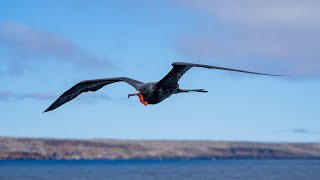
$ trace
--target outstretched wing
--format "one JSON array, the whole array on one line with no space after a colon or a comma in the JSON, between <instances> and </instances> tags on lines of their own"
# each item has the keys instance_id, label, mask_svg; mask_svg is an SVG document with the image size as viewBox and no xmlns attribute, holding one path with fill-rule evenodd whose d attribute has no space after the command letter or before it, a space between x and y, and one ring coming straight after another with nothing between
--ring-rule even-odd
<instances>
[{"instance_id":1,"label":"outstretched wing","mask_svg":"<svg viewBox=\"0 0 320 180\"><path fill-rule=\"evenodd\" d=\"M176 62L172 64L173 68L164 78L159 81L158 86L162 87L166 87L168 88L172 87L176 87L177 84L179 80L183 75L185 73L191 68L194 67L200 67L212 69L224 70L237 72L253 74L262 75L277 76L281 76L283 75L278 75L262 73L248 71L235 69L221 67L208 65L198 64L189 63L181 62Z\"/></svg>"},{"instance_id":2,"label":"outstretched wing","mask_svg":"<svg viewBox=\"0 0 320 180\"><path fill-rule=\"evenodd\" d=\"M54 102L43 112L45 112L53 110L59 107L69 101L75 98L79 95L84 92L92 91L96 91L105 86L106 85L122 81L127 83L137 89L138 85L142 85L145 83L136 80L124 77L117 77L115 78L111 78L99 79L82 81L75 85L65 92Z\"/></svg>"}]
</instances>

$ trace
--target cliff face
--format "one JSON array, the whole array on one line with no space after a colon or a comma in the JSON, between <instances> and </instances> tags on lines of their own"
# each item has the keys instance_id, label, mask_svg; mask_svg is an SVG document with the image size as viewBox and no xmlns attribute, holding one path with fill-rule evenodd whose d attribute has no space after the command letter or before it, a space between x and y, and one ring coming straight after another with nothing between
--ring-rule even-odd
<instances>
[{"instance_id":1,"label":"cliff face","mask_svg":"<svg viewBox=\"0 0 320 180\"><path fill-rule=\"evenodd\" d=\"M320 143L269 143L237 142L203 141L136 141L114 140L74 140L42 139L20 138L0 138L0 159L188 159L211 158L320 158Z\"/></svg>"}]
</instances>

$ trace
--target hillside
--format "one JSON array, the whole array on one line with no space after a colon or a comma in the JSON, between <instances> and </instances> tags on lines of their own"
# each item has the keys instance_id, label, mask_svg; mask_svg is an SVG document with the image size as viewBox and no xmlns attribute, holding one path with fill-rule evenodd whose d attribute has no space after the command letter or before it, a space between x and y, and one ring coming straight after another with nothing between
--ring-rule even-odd
<instances>
[{"instance_id":1,"label":"hillside","mask_svg":"<svg viewBox=\"0 0 320 180\"><path fill-rule=\"evenodd\" d=\"M119 140L111 140L97 139L87 140L65 139L44 139L22 138L0 138L0 159L200 159L223 158L307 158L320 158L320 143L265 143L243 142L211 141L141 141Z\"/></svg>"}]
</instances>

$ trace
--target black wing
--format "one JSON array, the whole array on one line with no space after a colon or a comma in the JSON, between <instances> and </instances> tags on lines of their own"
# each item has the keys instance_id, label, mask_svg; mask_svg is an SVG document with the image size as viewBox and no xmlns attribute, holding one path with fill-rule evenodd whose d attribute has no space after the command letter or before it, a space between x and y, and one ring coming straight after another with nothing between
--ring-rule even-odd
<instances>
[{"instance_id":1,"label":"black wing","mask_svg":"<svg viewBox=\"0 0 320 180\"><path fill-rule=\"evenodd\" d=\"M253 74L262 75L277 76L281 76L283 75L278 75L262 73L248 71L235 69L221 67L208 65L198 64L189 63L181 62L176 62L172 64L173 68L164 78L159 81L158 86L163 87L176 87L177 84L179 80L183 75L185 73L191 68L194 67L201 67L205 68L214 69L224 70L237 72Z\"/></svg>"},{"instance_id":2,"label":"black wing","mask_svg":"<svg viewBox=\"0 0 320 180\"><path fill-rule=\"evenodd\" d=\"M127 83L137 89L138 86L143 84L145 83L136 80L124 77L119 77L115 78L111 78L99 79L82 81L79 83L75 85L65 92L53 103L43 112L45 112L53 110L59 107L69 101L75 98L79 95L84 92L92 91L96 91L105 86L106 85L122 81Z\"/></svg>"}]
</instances>

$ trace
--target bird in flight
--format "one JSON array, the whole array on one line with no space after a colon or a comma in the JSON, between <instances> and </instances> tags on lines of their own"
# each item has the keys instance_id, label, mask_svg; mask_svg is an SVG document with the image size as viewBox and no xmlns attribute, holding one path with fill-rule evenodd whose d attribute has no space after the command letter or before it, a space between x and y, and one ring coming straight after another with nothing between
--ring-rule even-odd
<instances>
[{"instance_id":1,"label":"bird in flight","mask_svg":"<svg viewBox=\"0 0 320 180\"><path fill-rule=\"evenodd\" d=\"M221 67L201 64L197 64L182 62L176 62L172 64L173 68L167 75L158 82L154 82L144 83L130 78L124 77L107 78L101 79L88 80L82 81L75 85L65 92L43 112L51 111L59 107L69 101L75 98L79 95L84 92L92 91L96 91L107 85L117 82L125 82L133 86L136 90L134 93L128 94L128 98L131 96L139 96L140 102L146 106L149 104L157 104L174 94L182 93L195 92L200 92L204 93L209 92L203 89L180 89L178 82L181 77L190 69L193 67L200 67L204 68L230 71L260 75L279 76L283 75L278 75L261 73L242 70Z\"/></svg>"}]
</instances>

